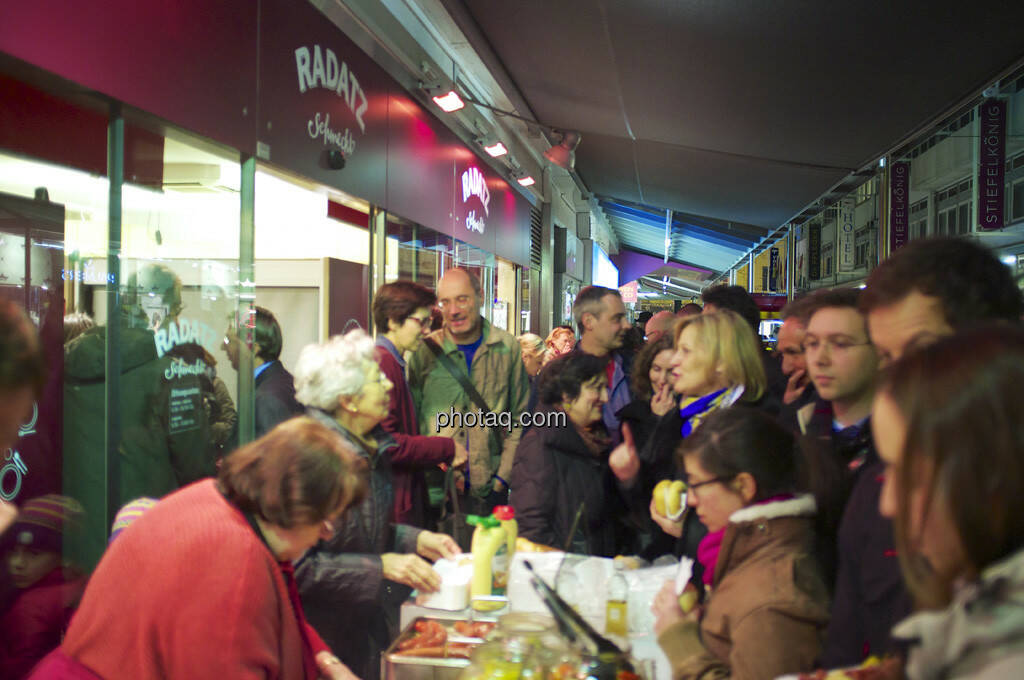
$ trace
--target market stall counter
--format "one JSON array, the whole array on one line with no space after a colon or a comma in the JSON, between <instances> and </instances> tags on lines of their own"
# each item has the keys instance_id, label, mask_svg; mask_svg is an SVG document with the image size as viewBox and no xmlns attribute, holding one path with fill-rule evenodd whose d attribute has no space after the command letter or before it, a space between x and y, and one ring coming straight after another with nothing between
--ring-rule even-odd
<instances>
[{"instance_id":1,"label":"market stall counter","mask_svg":"<svg viewBox=\"0 0 1024 680\"><path fill-rule=\"evenodd\" d=\"M400 623L402 632L382 657L382 679L387 680L485 680L495 673L508 680L520 677L518 672L509 675L509 668L495 672L494 659L487 661L487 668L476 667L494 655L479 649L488 642L518 637L544 651L545 678L557 680L578 660L555 625L548 607L530 583L531 574L523 562L529 561L538 577L555 588L560 596L598 633L605 633L606 590L615 572L612 560L555 552L549 553L517 553L511 562L506 599L488 604L499 609L478 612L472 606L451 610L422 607L415 596L402 605ZM650 607L654 596L665 581L674 577L676 565L626 570L629 593L627 605L629 639L610 637L635 660L636 676L654 680L671 680L671 670L667 659L657 644ZM524 670L522 677L537 676ZM617 680L628 680L621 673Z\"/></svg>"}]
</instances>

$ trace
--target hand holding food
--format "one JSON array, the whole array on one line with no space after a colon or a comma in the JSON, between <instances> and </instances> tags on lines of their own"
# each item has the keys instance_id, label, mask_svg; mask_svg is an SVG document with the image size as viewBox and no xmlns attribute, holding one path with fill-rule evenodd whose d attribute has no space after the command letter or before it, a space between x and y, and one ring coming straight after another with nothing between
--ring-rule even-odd
<instances>
[{"instance_id":1,"label":"hand holding food","mask_svg":"<svg viewBox=\"0 0 1024 680\"><path fill-rule=\"evenodd\" d=\"M668 579L654 598L651 609L655 616L654 631L658 636L665 629L678 622L684 620L687 616L680 607L679 599L676 594L674 581Z\"/></svg>"},{"instance_id":2,"label":"hand holding food","mask_svg":"<svg viewBox=\"0 0 1024 680\"><path fill-rule=\"evenodd\" d=\"M685 508L685 499L686 485L683 481L666 479L659 482L654 489L652 495L657 512L664 517L675 520L679 518Z\"/></svg>"},{"instance_id":3,"label":"hand holding food","mask_svg":"<svg viewBox=\"0 0 1024 680\"><path fill-rule=\"evenodd\" d=\"M657 509L655 500L652 497L649 510L651 518L664 532L678 539L682 535L683 523L679 521L672 520L660 513Z\"/></svg>"},{"instance_id":4,"label":"hand holding food","mask_svg":"<svg viewBox=\"0 0 1024 680\"><path fill-rule=\"evenodd\" d=\"M683 613L689 613L695 609L698 603L699 594L696 588L692 583L688 583L683 592L679 597L678 600L679 605Z\"/></svg>"}]
</instances>

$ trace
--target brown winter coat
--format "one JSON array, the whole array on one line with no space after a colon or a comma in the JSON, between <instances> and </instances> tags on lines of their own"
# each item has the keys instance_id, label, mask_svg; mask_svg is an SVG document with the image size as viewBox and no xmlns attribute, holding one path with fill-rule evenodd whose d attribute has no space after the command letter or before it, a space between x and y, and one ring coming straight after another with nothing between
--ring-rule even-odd
<instances>
[{"instance_id":1,"label":"brown winter coat","mask_svg":"<svg viewBox=\"0 0 1024 680\"><path fill-rule=\"evenodd\" d=\"M659 643L671 662L674 680L692 679L733 678L745 680L772 679L784 674L811 670L821 650L824 631L828 621L828 594L818 565L813 556L813 499L808 495L789 500L751 506L732 514L723 540L715 572L714 589L699 626L693 621L680 622L664 630L659 637Z\"/></svg>"}]
</instances>

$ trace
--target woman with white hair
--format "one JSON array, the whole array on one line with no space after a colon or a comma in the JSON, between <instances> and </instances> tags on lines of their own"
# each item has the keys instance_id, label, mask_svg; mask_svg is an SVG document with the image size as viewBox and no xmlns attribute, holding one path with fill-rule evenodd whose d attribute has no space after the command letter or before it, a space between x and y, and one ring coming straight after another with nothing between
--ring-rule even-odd
<instances>
[{"instance_id":1,"label":"woman with white hair","mask_svg":"<svg viewBox=\"0 0 1024 680\"><path fill-rule=\"evenodd\" d=\"M379 425L389 414L391 384L374 359L374 341L358 329L318 345L307 345L300 354L295 371L296 399L307 407L311 416L341 434L367 462L370 471L369 492L365 500L336 524L334 536L322 542L297 565L297 580L307 618L342 661L364 680L375 680L379 676L381 652L397 634L398 608L410 591L405 586L432 593L440 587L440 578L428 561L455 556L460 551L452 537L393 522L394 492L392 482L391 459L399 444Z\"/></svg>"}]
</instances>

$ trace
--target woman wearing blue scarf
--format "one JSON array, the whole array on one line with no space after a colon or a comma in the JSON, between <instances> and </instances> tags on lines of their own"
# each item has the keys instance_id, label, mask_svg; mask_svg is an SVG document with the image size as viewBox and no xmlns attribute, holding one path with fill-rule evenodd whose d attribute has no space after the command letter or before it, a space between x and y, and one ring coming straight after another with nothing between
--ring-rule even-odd
<instances>
[{"instance_id":1,"label":"woman wearing blue scarf","mask_svg":"<svg viewBox=\"0 0 1024 680\"><path fill-rule=\"evenodd\" d=\"M703 528L689 512L675 522L656 513L651 502L651 492L658 481L665 479L682 479L673 455L680 441L694 431L709 414L719 409L738 404L759 408L774 414L767 392L760 345L751 328L740 316L728 309L685 319L675 329L675 354L672 360L670 381L674 392L680 397L680 409L674 409L662 417L646 445L639 452L631 447L631 437L624 431L625 443L612 452L610 463L623 486L630 487L633 506L647 516L639 533L649 539L637 548L645 557L652 558L669 552L695 557L697 545L705 533Z\"/></svg>"}]
</instances>

